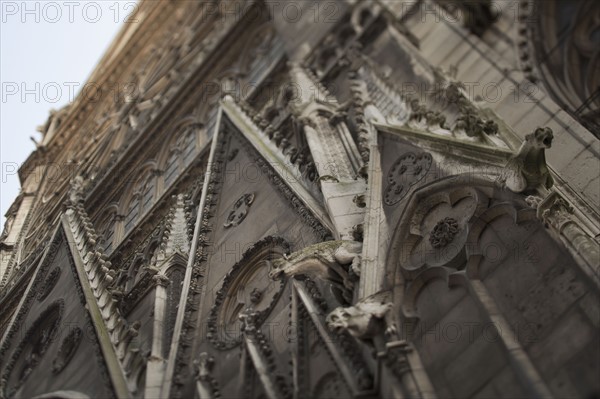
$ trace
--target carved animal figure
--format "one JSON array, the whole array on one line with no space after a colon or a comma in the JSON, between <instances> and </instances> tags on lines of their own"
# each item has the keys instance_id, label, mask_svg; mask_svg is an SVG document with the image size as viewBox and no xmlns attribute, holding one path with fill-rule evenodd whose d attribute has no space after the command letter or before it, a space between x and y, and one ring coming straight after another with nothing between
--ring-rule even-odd
<instances>
[{"instance_id":1,"label":"carved animal figure","mask_svg":"<svg viewBox=\"0 0 600 399\"><path fill-rule=\"evenodd\" d=\"M527 135L517 154L511 157L499 179L500 182L514 192L518 193L532 190L542 185L548 189L553 185L553 181L546 163L545 156L545 150L551 147L553 137L553 133L551 129L547 128L537 128L534 133Z\"/></svg>"},{"instance_id":2,"label":"carved animal figure","mask_svg":"<svg viewBox=\"0 0 600 399\"><path fill-rule=\"evenodd\" d=\"M278 279L281 275L285 275L289 277L299 275L306 275L319 279L326 280L337 286L344 291L344 299L349 300L347 293L353 289L353 283L351 275L358 275L360 267L360 255L362 251L362 243L354 241L339 240L341 241L329 241L312 245L283 258L270 261L266 261L270 266L269 278Z\"/></svg>"},{"instance_id":3,"label":"carved animal figure","mask_svg":"<svg viewBox=\"0 0 600 399\"><path fill-rule=\"evenodd\" d=\"M326 322L329 329L338 334L346 331L353 336L360 339L372 339L384 333L388 335L395 333L395 328L391 318L391 314L392 304L379 301L371 298L367 298L353 306L347 307L338 307L327 316Z\"/></svg>"}]
</instances>

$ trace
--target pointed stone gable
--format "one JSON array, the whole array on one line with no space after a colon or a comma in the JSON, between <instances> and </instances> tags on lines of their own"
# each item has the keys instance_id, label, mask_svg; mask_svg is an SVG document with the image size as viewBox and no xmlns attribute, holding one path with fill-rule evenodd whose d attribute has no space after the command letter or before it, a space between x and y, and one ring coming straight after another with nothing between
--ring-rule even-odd
<instances>
[{"instance_id":1,"label":"pointed stone gable","mask_svg":"<svg viewBox=\"0 0 600 399\"><path fill-rule=\"evenodd\" d=\"M580 43L596 28L592 21L597 1L572 0L562 15L535 12L552 6L553 1L479 1L477 7L463 0L381 1L142 1L89 79L103 91L92 99L82 93L39 128L44 138L18 172L23 190L7 214L7 224L0 237L0 398L298 398L598 397L600 361L598 306L600 290L598 132L591 131L598 106L592 88L596 75L571 73L593 66ZM560 19L578 27L561 35L564 60L535 58L539 46L556 36L542 34ZM556 103L555 82L564 82L578 104ZM561 64L561 76L550 80L551 64Z\"/></svg>"},{"instance_id":2,"label":"pointed stone gable","mask_svg":"<svg viewBox=\"0 0 600 399\"><path fill-rule=\"evenodd\" d=\"M104 323L93 310L96 305L95 300L89 296L90 289L88 281L81 281L82 271L68 242L70 235L65 233L61 225L55 232L54 236L38 265L30 285L27 289L0 345L0 364L2 371L0 390L3 397L32 397L50 392L71 391L80 397L101 395L109 397L117 396L128 397L127 390L119 392L114 372L119 373L118 365L112 364L106 349L112 350L109 338L99 326ZM60 381L59 375L70 375L69 384ZM55 378L43 378L48 372ZM30 379L38 380L36 384L29 383Z\"/></svg>"}]
</instances>

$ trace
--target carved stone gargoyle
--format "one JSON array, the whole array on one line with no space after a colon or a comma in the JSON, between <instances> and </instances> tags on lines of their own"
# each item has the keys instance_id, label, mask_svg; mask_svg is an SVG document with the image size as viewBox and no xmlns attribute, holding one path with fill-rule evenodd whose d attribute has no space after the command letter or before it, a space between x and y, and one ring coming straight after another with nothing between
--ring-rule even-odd
<instances>
[{"instance_id":1,"label":"carved stone gargoyle","mask_svg":"<svg viewBox=\"0 0 600 399\"><path fill-rule=\"evenodd\" d=\"M379 352L385 347L385 337L390 337L396 334L396 328L392 319L392 303L383 300L377 296L370 296L350 307L339 307L334 310L327 316L326 321L328 328L334 332L340 334L345 331L354 337L363 341L371 341Z\"/></svg>"},{"instance_id":2,"label":"carved stone gargoyle","mask_svg":"<svg viewBox=\"0 0 600 399\"><path fill-rule=\"evenodd\" d=\"M344 299L349 304L351 300L355 277L360 274L360 257L362 250L362 243L354 241L339 240L341 241L328 241L312 245L283 258L270 261L265 261L270 267L269 278L277 279L284 275L289 277L293 276L306 275L313 278L329 281L333 286L341 291Z\"/></svg>"},{"instance_id":3,"label":"carved stone gargoyle","mask_svg":"<svg viewBox=\"0 0 600 399\"><path fill-rule=\"evenodd\" d=\"M540 186L547 188L552 187L553 181L546 163L545 154L545 150L551 147L553 137L553 133L551 129L547 128L537 128L534 133L527 135L517 154L510 158L499 178L499 182L504 186L517 193L532 191Z\"/></svg>"}]
</instances>

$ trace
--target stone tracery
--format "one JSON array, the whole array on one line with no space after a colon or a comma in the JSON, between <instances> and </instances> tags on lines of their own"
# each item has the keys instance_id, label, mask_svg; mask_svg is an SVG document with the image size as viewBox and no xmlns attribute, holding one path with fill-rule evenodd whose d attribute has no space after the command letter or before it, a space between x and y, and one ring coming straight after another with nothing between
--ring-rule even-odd
<instances>
[{"instance_id":1,"label":"stone tracery","mask_svg":"<svg viewBox=\"0 0 600 399\"><path fill-rule=\"evenodd\" d=\"M526 281L531 263L540 258L535 245L541 234L536 217L593 265L595 231L592 222L581 226L581 205L560 179L550 188L549 173L523 173L523 161L504 181L509 190L493 183L518 138L494 112L486 112L464 95L464 87L428 63L408 25L416 23L408 13L396 21L394 4L339 3L348 8L337 23L292 57L284 31L273 22L260 26L245 20L217 27L200 23L195 6L172 3L156 6L160 13L178 15L168 26L185 25L189 32L149 37L134 78L143 92L126 96L86 118L98 121L97 129L86 125L82 130L102 143L91 159L103 160L98 170L87 166L69 203L63 228L75 237L73 251L92 311L98 307L92 323L108 331L103 352L116 354L115 362L108 362L116 387L122 374L127 383L120 396L174 397L234 395L280 397L331 395L365 397L398 393L417 398L441 389L437 378L429 388L424 370L435 377L429 353L443 353L416 345L393 327L399 318L411 325L433 320L438 300L448 305L437 313L454 317L465 315L505 317L488 305L501 300L520 280L503 281L498 292L487 282L508 270ZM492 223L530 231L533 238L511 254L524 258L501 269L491 262L481 243L493 243ZM36 210L20 240L28 240L24 253L43 245L48 229L36 227L43 219L60 220L60 203L44 188L39 204L56 207L48 216ZM227 162L243 163L249 158L259 166L268 184L253 186L251 192L229 183L222 169ZM405 96L399 87L409 76L440 84L444 100L432 103ZM475 164L475 184L450 183L441 191L431 189L448 177L451 161L467 169ZM298 107L286 85L290 81L313 85L317 94ZM545 379L529 373L524 352L498 374L506 376L514 365L525 384ZM58 375L77 348L77 336L64 340L55 362ZM11 275L19 277L36 268L37 256L11 261ZM122 184L118 173L126 158L135 159L124 179L147 172L136 187ZM229 245L242 237L255 246L233 263ZM398 148L389 159L377 139L385 133L397 135ZM287 325L297 336L271 340L272 325ZM404 247L400 254L393 247L387 268L376 258L400 241ZM67 156L78 162L87 156L83 140ZM278 88L272 99L259 99L267 80ZM384 286L385 300L364 301L365 295ZM397 63L389 57L395 45L408 50ZM238 93L247 81L260 83L245 96ZM51 118L45 132L65 137L62 122L50 133ZM202 91L204 82L218 85L218 93ZM10 333L0 348L5 355L12 344ZM105 203L114 203L123 198L120 210L106 209ZM327 157L341 160L327 169L322 166ZM11 316L0 311L2 325L9 325ZM542 383L531 388L538 394L547 394ZM238 376L244 387L233 387L233 376ZM527 203L513 191L531 195ZM206 337L200 330L205 320L209 323ZM398 222L401 227L400 239L392 230ZM247 40L233 43L242 30ZM211 134L220 134L209 151ZM233 335L221 334L221 328L236 330ZM505 352L495 352L489 359L503 358ZM181 116L186 121L172 124L170 119ZM38 281L35 292L47 293ZM530 313L548 314L533 306ZM47 287L52 287L53 274L48 275ZM502 344L517 351L515 342ZM448 374L462 368L448 366ZM173 46L160 47L172 38ZM579 285L570 290L579 296ZM435 158L436 174L430 173Z\"/></svg>"}]
</instances>

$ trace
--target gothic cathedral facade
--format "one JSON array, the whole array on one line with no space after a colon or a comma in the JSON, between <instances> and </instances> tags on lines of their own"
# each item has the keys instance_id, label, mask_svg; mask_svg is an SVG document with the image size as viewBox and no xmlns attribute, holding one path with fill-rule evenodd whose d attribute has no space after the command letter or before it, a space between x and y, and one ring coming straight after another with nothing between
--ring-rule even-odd
<instances>
[{"instance_id":1,"label":"gothic cathedral facade","mask_svg":"<svg viewBox=\"0 0 600 399\"><path fill-rule=\"evenodd\" d=\"M23 190L9 210L0 243L0 398L270 398L598 398L600 394L600 185L599 5L597 1L430 0L236 1L142 0L88 80L94 87L51 115L40 131L44 137L18 172Z\"/></svg>"}]
</instances>

